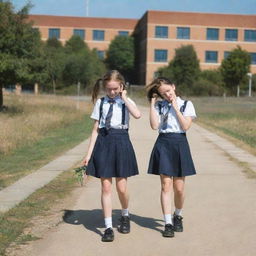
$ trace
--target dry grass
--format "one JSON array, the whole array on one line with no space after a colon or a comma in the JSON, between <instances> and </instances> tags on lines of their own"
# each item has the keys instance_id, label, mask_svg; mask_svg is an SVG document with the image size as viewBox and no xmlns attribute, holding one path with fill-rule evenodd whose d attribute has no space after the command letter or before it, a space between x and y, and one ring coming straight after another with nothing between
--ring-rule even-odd
<instances>
[{"instance_id":1,"label":"dry grass","mask_svg":"<svg viewBox=\"0 0 256 256\"><path fill-rule=\"evenodd\" d=\"M192 99L196 109L198 116L197 122L202 124L220 134L222 133L231 138L231 140L236 140L241 142L239 146L241 146L246 150L246 144L250 152L256 154L256 107L255 98L249 98L246 97L242 98L196 98ZM245 147L241 144L244 143Z\"/></svg>"},{"instance_id":2,"label":"dry grass","mask_svg":"<svg viewBox=\"0 0 256 256\"><path fill-rule=\"evenodd\" d=\"M24 95L20 96L12 95L6 95L4 99L5 103L8 107L8 111L0 113L0 124L1 122L0 131L0 154L7 154L11 152L22 145L27 145L38 140L43 137L45 133L56 128L65 126L67 124L77 120L81 120L86 112L87 112L92 108L87 104L81 101L79 110L76 109L76 102L68 97L52 96L44 96Z\"/></svg>"}]
</instances>

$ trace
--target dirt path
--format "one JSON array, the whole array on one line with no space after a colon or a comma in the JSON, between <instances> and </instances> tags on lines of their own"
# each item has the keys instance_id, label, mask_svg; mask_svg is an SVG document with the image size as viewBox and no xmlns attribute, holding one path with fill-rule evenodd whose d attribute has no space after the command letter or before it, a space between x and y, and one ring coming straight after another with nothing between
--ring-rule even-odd
<instances>
[{"instance_id":1,"label":"dirt path","mask_svg":"<svg viewBox=\"0 0 256 256\"><path fill-rule=\"evenodd\" d=\"M161 234L163 227L163 219L160 207L159 197L160 183L158 177L146 174L147 165L150 153L157 134L149 129L147 109L142 108L144 116L139 120L133 120L130 133L136 152L140 170L140 175L129 179L131 223L131 233L125 235L118 233L115 228L115 239L113 243L101 243L101 235L104 229L100 200L100 185L98 179L91 178L83 189L77 190L73 207L66 208L66 214L62 223L46 232L41 240L30 243L25 255L38 256L89 256L112 255L153 256L157 255L166 256L174 255L185 256L208 256L237 255L249 256L256 255L256 245L255 241L256 233L256 180L246 178L240 166L234 163L225 152L204 137L199 127L195 125L187 132L198 175L186 178L186 198L184 212L184 233L175 233L175 238L163 238ZM120 208L116 193L114 193L113 206L113 215L114 227L116 228L120 214Z\"/></svg>"}]
</instances>

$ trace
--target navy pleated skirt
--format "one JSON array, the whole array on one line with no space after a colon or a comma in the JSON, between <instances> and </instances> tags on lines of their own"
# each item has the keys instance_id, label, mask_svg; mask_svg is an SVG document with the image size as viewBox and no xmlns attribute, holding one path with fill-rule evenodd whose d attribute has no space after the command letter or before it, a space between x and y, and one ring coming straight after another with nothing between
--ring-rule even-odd
<instances>
[{"instance_id":1,"label":"navy pleated skirt","mask_svg":"<svg viewBox=\"0 0 256 256\"><path fill-rule=\"evenodd\" d=\"M148 173L158 175L163 174L168 176L177 177L182 177L196 174L196 172L192 158L188 142L185 133L160 133L157 139L151 154L148 171Z\"/></svg>"},{"instance_id":2,"label":"navy pleated skirt","mask_svg":"<svg viewBox=\"0 0 256 256\"><path fill-rule=\"evenodd\" d=\"M87 175L93 176L99 178L103 177L107 178L114 177L129 177L138 174L138 168L136 158L133 147L129 138L128 130L124 129L111 129L107 130L103 128L99 129L99 133L93 150L92 155L87 167Z\"/></svg>"}]
</instances>

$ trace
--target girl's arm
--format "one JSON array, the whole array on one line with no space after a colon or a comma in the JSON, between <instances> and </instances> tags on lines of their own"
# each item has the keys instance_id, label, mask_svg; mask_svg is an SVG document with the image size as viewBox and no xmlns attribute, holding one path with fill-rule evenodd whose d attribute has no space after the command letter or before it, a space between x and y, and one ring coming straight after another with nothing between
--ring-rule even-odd
<instances>
[{"instance_id":1,"label":"girl's arm","mask_svg":"<svg viewBox=\"0 0 256 256\"><path fill-rule=\"evenodd\" d=\"M156 109L155 108L155 104L157 100L156 96L155 98L154 96L152 99L151 97L150 108L150 124L152 129L157 130L159 127L159 117Z\"/></svg>"},{"instance_id":2,"label":"girl's arm","mask_svg":"<svg viewBox=\"0 0 256 256\"><path fill-rule=\"evenodd\" d=\"M191 127L192 122L192 118L188 116L185 117L180 111L180 110L177 104L176 97L175 95L173 102L172 100L172 105L175 110L178 120L183 130L186 131Z\"/></svg>"},{"instance_id":3,"label":"girl's arm","mask_svg":"<svg viewBox=\"0 0 256 256\"><path fill-rule=\"evenodd\" d=\"M95 144L98 134L99 121L97 120L95 120L90 139L89 146L87 154L83 160L82 159L82 164L84 165L88 165L88 163L91 157L93 149L95 145Z\"/></svg>"},{"instance_id":4,"label":"girl's arm","mask_svg":"<svg viewBox=\"0 0 256 256\"><path fill-rule=\"evenodd\" d=\"M128 99L126 95L127 93L126 89L125 91L124 89L121 94L121 97L122 99L125 103L126 107L127 107L129 112L134 118L139 119L141 116L141 114L139 110L136 105L132 104Z\"/></svg>"}]
</instances>

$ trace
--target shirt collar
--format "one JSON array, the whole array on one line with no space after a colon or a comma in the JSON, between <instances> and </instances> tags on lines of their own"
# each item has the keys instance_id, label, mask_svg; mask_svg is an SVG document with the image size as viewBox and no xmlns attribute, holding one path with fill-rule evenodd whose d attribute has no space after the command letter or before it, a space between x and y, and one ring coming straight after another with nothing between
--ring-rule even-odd
<instances>
[{"instance_id":1,"label":"shirt collar","mask_svg":"<svg viewBox=\"0 0 256 256\"><path fill-rule=\"evenodd\" d=\"M117 96L112 99L114 99L116 103L122 102L122 100L120 96ZM111 99L107 96L105 96L105 102L108 102L108 100Z\"/></svg>"},{"instance_id":2,"label":"shirt collar","mask_svg":"<svg viewBox=\"0 0 256 256\"><path fill-rule=\"evenodd\" d=\"M178 104L183 102L183 101L179 96L175 97L177 98L177 102ZM171 105L171 103L166 100L164 100L163 103L165 105Z\"/></svg>"}]
</instances>

